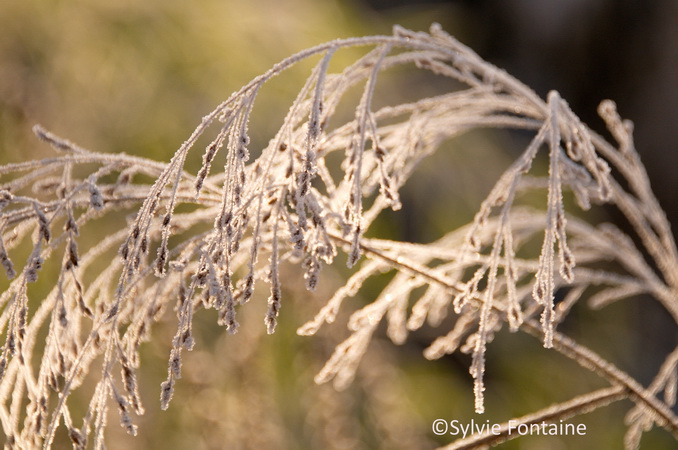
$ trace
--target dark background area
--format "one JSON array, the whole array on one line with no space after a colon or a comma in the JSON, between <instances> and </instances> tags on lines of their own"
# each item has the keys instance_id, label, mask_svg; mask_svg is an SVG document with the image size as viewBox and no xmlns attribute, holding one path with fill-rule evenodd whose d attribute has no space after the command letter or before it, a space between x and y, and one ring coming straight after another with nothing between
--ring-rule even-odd
<instances>
[{"instance_id":1,"label":"dark background area","mask_svg":"<svg viewBox=\"0 0 678 450\"><path fill-rule=\"evenodd\" d=\"M595 130L604 133L604 125L595 112L602 99L612 99L617 103L620 114L634 122L636 146L648 171L654 191L673 225L678 222L678 2L671 0L570 0L545 2L526 0L450 0L446 1L364 0L366 4L387 19L391 15L407 17L411 11L424 7L439 6L436 20L485 59L504 69L545 97L549 90L556 89L582 119Z\"/></svg>"}]
</instances>

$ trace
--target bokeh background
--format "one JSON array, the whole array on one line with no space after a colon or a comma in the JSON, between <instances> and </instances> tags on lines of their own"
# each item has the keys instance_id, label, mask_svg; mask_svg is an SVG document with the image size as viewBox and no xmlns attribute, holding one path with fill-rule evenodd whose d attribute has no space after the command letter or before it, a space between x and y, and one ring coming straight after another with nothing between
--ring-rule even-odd
<instances>
[{"instance_id":1,"label":"bokeh background","mask_svg":"<svg viewBox=\"0 0 678 450\"><path fill-rule=\"evenodd\" d=\"M0 162L15 162L51 154L31 133L36 122L84 147L103 152L125 152L166 161L207 112L236 89L283 58L306 47L339 37L390 33L393 23L424 31L434 20L485 58L527 83L541 95L556 88L585 122L604 134L602 122L595 115L597 104L604 98L614 98L623 117L634 120L636 144L648 169L653 186L673 225L678 223L678 4L673 0L557 0L553 1L505 0L446 1L330 0L206 0L191 3L178 0L78 0L62 1L14 0L0 2ZM325 270L317 293L308 295L291 272L277 334L266 337L262 321L265 301L255 302L242 310L242 332L228 337L209 314L201 314L197 349L184 359L184 373L169 411L158 410L159 383L163 381L174 323L160 324L144 351L140 381L147 412L139 421L139 436L131 439L120 429L116 411L111 407L108 448L430 448L451 442L450 436L436 437L429 431L434 418L499 422L603 386L602 382L527 336L502 332L488 348L487 414L475 416L468 357L455 355L430 363L420 353L441 330L426 329L398 348L377 335L349 390L337 393L329 386L315 386L311 380L346 331L339 322L316 338L298 338L293 331L319 309L346 275ZM426 243L470 219L499 173L510 161L514 135L498 133L474 133L459 140L457 151L436 155L404 189L405 210L389 216L374 233ZM647 385L666 353L678 344L675 323L649 299L637 298L592 313L582 303L563 329ZM631 403L624 402L574 420L587 425L588 436L573 438L528 438L506 444L504 448L621 448L624 414ZM305 78L307 65L282 76L256 103L252 128L254 144L265 144ZM435 92L436 88L414 77L384 82L394 90L379 92L385 102L396 103L403 94ZM669 448L676 443L664 432L656 429L642 440L646 448ZM354 308L371 298L380 285L378 279L352 300ZM596 220L619 220L614 211L600 210Z\"/></svg>"}]
</instances>

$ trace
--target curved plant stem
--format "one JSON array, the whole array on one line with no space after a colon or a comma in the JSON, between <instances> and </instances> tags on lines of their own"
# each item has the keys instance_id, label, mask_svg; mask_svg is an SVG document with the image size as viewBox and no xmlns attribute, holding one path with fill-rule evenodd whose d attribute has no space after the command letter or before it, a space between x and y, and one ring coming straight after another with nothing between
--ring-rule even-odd
<instances>
[{"instance_id":1,"label":"curved plant stem","mask_svg":"<svg viewBox=\"0 0 678 450\"><path fill-rule=\"evenodd\" d=\"M629 393L623 386L612 386L578 396L565 402L559 403L527 415L503 423L498 426L498 430L480 433L461 439L441 448L441 450L457 450L477 448L481 446L493 446L520 436L520 434L511 432L522 425L542 424L542 422L553 423L559 420L564 420L579 415L588 413L615 402L628 398Z\"/></svg>"},{"instance_id":2,"label":"curved plant stem","mask_svg":"<svg viewBox=\"0 0 678 450\"><path fill-rule=\"evenodd\" d=\"M622 387L634 402L643 405L651 410L655 421L678 439L678 417L663 403L645 389L629 375L591 350L560 333L553 331L553 348L560 353L614 385ZM456 292L462 292L459 286L440 277L431 271L401 256L394 258L361 242L361 251L369 257L378 259L390 265L400 271L408 272ZM528 319L521 324L520 329L525 332L540 339L544 338L541 325L534 320ZM350 246L351 242L343 237L330 233L331 238L345 246ZM481 304L485 301L478 296L471 299L477 304ZM505 312L494 304L493 309L501 313Z\"/></svg>"}]
</instances>

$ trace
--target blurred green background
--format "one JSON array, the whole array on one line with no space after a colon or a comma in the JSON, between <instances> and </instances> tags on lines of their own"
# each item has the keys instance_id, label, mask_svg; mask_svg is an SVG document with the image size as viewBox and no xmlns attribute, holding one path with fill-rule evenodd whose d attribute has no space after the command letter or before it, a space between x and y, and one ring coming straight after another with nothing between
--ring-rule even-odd
<instances>
[{"instance_id":1,"label":"blurred green background","mask_svg":"<svg viewBox=\"0 0 678 450\"><path fill-rule=\"evenodd\" d=\"M389 33L394 23L424 31L434 20L485 58L505 68L542 94L554 87L595 130L603 128L594 116L597 103L605 97L617 100L621 114L635 121L637 142L659 196L676 224L678 150L678 108L678 13L675 1L560 1L556 2L502 1L373 1L250 0L185 2L180 0L118 1L89 0L49 1L26 0L0 2L0 162L15 162L52 154L30 131L36 122L84 147L103 152L124 152L167 161L206 113L235 90L279 60L306 47L339 37ZM266 337L262 321L265 297L242 309L242 332L228 337L209 313L198 314L197 349L184 358L184 374L168 412L159 411L159 384L164 378L174 322L159 325L144 351L140 383L147 414L138 420L139 437L130 439L118 425L117 412L111 407L108 448L212 449L217 448L430 448L451 442L450 436L436 437L430 430L434 418L501 422L605 385L568 360L545 350L532 337L504 332L488 347L486 415L475 416L468 357L455 355L430 363L420 353L450 323L417 333L400 348L377 335L361 366L355 384L339 394L329 386L313 386L312 378L346 332L341 321L315 338L298 338L293 331L313 315L341 283L341 275L325 270L317 293L308 295L292 273L287 284L278 333ZM470 219L499 173L510 162L512 135L475 133L459 141L469 149L437 155L423 166L403 194L405 211L390 216L380 231L392 237L426 243ZM581 303L564 329L647 384L667 351L677 344L675 325L652 301L631 300L593 313ZM626 401L574 420L588 425L588 436L571 438L527 438L506 444L503 448L620 448L623 435L622 417L631 404ZM274 83L255 105L253 146L266 144L305 78L309 66L302 66ZM669 448L676 443L665 432L655 430L642 441L647 448ZM435 87L413 83L385 95L394 104L403 91L435 91ZM350 310L372 298L376 293L366 288L348 304ZM455 177L439 168L456 167Z\"/></svg>"}]
</instances>

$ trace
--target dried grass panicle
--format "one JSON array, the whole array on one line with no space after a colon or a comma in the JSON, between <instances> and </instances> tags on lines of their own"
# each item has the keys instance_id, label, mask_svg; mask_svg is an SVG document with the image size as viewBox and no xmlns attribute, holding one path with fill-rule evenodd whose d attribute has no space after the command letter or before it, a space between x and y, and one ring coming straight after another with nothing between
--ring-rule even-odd
<instances>
[{"instance_id":1,"label":"dried grass panicle","mask_svg":"<svg viewBox=\"0 0 678 450\"><path fill-rule=\"evenodd\" d=\"M333 264L339 249L346 252L348 266L361 266L298 333L309 336L335 320L347 299L355 295L367 279L387 271L396 274L376 299L350 315L348 337L339 345L315 379L318 384L332 380L339 389L349 385L382 320L387 323L387 335L397 345L426 323L438 327L454 312L456 322L423 352L431 360L459 350L471 353L476 412L484 412L485 350L501 327L540 335L544 343L609 381L616 390L551 407L548 414L573 415L627 396L637 404L629 415L628 446L636 446L641 433L656 423L678 436L678 421L671 411L676 395L676 356L670 354L655 383L646 390L610 363L556 332L556 327L592 286L604 286L589 300L595 308L637 293L649 293L678 321L678 253L666 218L654 196L633 143L631 122L620 118L612 101L602 101L599 111L616 142L610 143L584 125L555 90L542 100L528 87L482 59L434 24L428 34L395 27L393 35L335 40L288 57L240 89L206 116L167 164L123 154L100 154L83 148L36 125L35 134L58 152L55 157L0 166L0 262L10 282L0 297L0 325L5 337L0 359L0 425L15 447L52 446L57 428L63 423L75 447L103 446L108 406L117 404L123 429L136 434L135 416L145 413L138 386L139 348L168 308L176 312L177 327L170 351L167 379L160 388L161 409L168 408L182 370L182 352L194 349L193 317L201 307L218 310L218 323L234 334L238 329L237 310L254 297L259 283L269 283L268 307L264 319L267 332L274 333L285 300L280 264L301 264L307 289L312 290L321 282L321 267ZM422 159L436 151L442 142L475 128L521 129L535 134L529 144L498 180L470 223L427 245L363 237L382 210L401 208L399 192ZM251 114L261 88L273 77L306 58L320 58L267 146L254 150L249 134ZM462 89L407 103L374 108L380 76L397 66L409 66L461 82ZM641 249L621 231L609 225L593 226L566 211L564 198L570 191L583 210L605 201L618 207L635 229ZM28 301L27 283L37 280L43 263L61 254L63 263L53 289L38 303ZM137 208L127 227L109 234L87 248L80 235L92 232L96 219ZM67 406L70 395L89 377L102 373L79 429ZM346 47L370 47L363 56L337 74L328 72L335 53ZM362 93L348 122L330 124L345 93L356 86ZM202 152L202 163L195 176L184 169L187 160L201 158L195 145L203 135L210 141ZM527 208L522 201L526 191L542 194L544 209ZM620 270L601 269L597 262L613 258ZM115 253L119 252L101 272L94 263ZM541 159L548 161L546 176L534 175ZM342 158L340 175L327 156L336 154ZM556 306L555 293L567 286L569 294ZM536 239L542 243L539 255L529 249ZM47 331L46 343L35 342L42 329ZM28 256L20 252L25 241L33 247ZM96 168L80 179L81 167ZM223 170L214 172L214 164L223 160ZM91 365L101 358L103 372Z\"/></svg>"}]
</instances>

